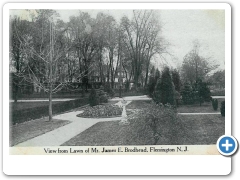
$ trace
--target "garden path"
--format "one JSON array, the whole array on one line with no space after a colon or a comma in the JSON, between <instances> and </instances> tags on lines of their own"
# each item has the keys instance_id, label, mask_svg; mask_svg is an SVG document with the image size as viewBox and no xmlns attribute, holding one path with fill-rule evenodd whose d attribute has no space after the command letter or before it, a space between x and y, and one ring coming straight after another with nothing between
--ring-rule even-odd
<instances>
[{"instance_id":1,"label":"garden path","mask_svg":"<svg viewBox=\"0 0 240 180\"><path fill-rule=\"evenodd\" d=\"M110 101L119 101L123 100L123 99L127 101L140 100L153 100L146 95L141 95L143 96L127 96L123 98L116 97L109 100Z\"/></svg>"},{"instance_id":2,"label":"garden path","mask_svg":"<svg viewBox=\"0 0 240 180\"><path fill-rule=\"evenodd\" d=\"M214 99L224 99L226 97L224 96L210 96Z\"/></svg>"},{"instance_id":3,"label":"garden path","mask_svg":"<svg viewBox=\"0 0 240 180\"><path fill-rule=\"evenodd\" d=\"M208 115L221 114L220 112L218 113L179 113L177 114L184 115Z\"/></svg>"},{"instance_id":4,"label":"garden path","mask_svg":"<svg viewBox=\"0 0 240 180\"><path fill-rule=\"evenodd\" d=\"M93 118L85 118L77 117L76 115L81 113L84 111L75 111L71 112L65 113L52 117L55 119L66 120L71 121L73 122L54 130L47 133L26 141L15 146L13 147L27 147L46 146L59 146L87 129L97 123L103 121L116 121L121 119L121 117L107 118L97 118L99 119ZM119 102L115 104L120 105L120 100ZM128 104L132 101L127 101Z\"/></svg>"}]
</instances>

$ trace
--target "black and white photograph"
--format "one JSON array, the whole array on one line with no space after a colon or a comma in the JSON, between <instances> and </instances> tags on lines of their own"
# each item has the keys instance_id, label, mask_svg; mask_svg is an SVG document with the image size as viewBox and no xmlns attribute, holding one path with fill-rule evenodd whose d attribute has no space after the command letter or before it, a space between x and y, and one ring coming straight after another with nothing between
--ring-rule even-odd
<instances>
[{"instance_id":1,"label":"black and white photograph","mask_svg":"<svg viewBox=\"0 0 240 180\"><path fill-rule=\"evenodd\" d=\"M225 134L225 61L232 61L225 58L225 9L161 9L160 5L158 9L9 9L9 147L19 151L20 147L42 147L40 154L65 153L73 153L77 154L86 153L108 154L127 153L174 153L187 151L192 154L188 146L197 145L208 145L210 149L203 149L200 154L218 154L215 145L219 137Z\"/></svg>"}]
</instances>

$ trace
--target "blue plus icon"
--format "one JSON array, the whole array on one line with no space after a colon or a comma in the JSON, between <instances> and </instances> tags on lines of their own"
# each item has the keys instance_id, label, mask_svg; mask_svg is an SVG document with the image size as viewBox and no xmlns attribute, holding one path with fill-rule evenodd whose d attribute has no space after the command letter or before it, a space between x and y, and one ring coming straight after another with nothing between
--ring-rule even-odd
<instances>
[{"instance_id":1,"label":"blue plus icon","mask_svg":"<svg viewBox=\"0 0 240 180\"><path fill-rule=\"evenodd\" d=\"M218 150L222 155L229 156L235 153L237 149L238 143L237 145L237 140L232 136L228 136L224 135L219 138L217 142L217 146Z\"/></svg>"}]
</instances>

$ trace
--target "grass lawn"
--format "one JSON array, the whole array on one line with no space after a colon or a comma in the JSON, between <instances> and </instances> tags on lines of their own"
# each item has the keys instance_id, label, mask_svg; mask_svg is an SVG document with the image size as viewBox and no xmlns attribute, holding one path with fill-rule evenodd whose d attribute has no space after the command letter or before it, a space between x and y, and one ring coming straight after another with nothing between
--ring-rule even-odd
<instances>
[{"instance_id":1,"label":"grass lawn","mask_svg":"<svg viewBox=\"0 0 240 180\"><path fill-rule=\"evenodd\" d=\"M218 113L220 112L221 102L225 100L226 99L218 99L218 108L215 112L212 106L212 102L206 102L202 103L201 107L199 104L187 105L180 105L177 109L178 113Z\"/></svg>"},{"instance_id":2,"label":"grass lawn","mask_svg":"<svg viewBox=\"0 0 240 180\"><path fill-rule=\"evenodd\" d=\"M130 125L126 126L119 126L119 121L107 122L100 122L94 125L85 131L74 137L68 141L61 146L103 146L126 145L152 145L154 141L152 135L150 128L144 124L144 120L140 118L137 120L130 120ZM220 136L224 134L225 130L225 121L223 117L216 115L194 115L196 116L191 115L189 116L181 116L178 123L172 127L170 123L162 123L161 132L162 136L160 138L157 144L160 145L190 145L211 144L215 144Z\"/></svg>"},{"instance_id":3,"label":"grass lawn","mask_svg":"<svg viewBox=\"0 0 240 180\"><path fill-rule=\"evenodd\" d=\"M181 119L184 129L185 133L185 137L182 137L182 143L185 144L191 144L195 145L206 144L216 144L217 141L219 137L225 134L225 118L220 115L179 115Z\"/></svg>"},{"instance_id":4,"label":"grass lawn","mask_svg":"<svg viewBox=\"0 0 240 180\"><path fill-rule=\"evenodd\" d=\"M178 113L213 113L220 112L220 108L219 107L217 111L214 111L211 103L204 103L204 105L203 103L201 107L199 104L189 105L182 105L177 108Z\"/></svg>"},{"instance_id":5,"label":"grass lawn","mask_svg":"<svg viewBox=\"0 0 240 180\"><path fill-rule=\"evenodd\" d=\"M89 92L85 93L84 97L82 94L82 93L78 92L80 93L57 93L57 94L55 93L51 96L54 98L82 98L87 97L89 96ZM47 93L43 94L39 93L34 93L36 94L20 94L18 98L20 100L26 99L24 100L33 99L47 99L49 98L49 94ZM11 99L13 99L12 97Z\"/></svg>"},{"instance_id":6,"label":"grass lawn","mask_svg":"<svg viewBox=\"0 0 240 180\"><path fill-rule=\"evenodd\" d=\"M136 110L133 114L129 116L130 125L126 126L120 126L119 121L101 122L94 125L85 131L74 137L68 141L61 146L103 146L126 145L153 145L154 141L151 128L148 126L143 118L137 116L137 110L143 109L150 101L134 101L127 105L127 110ZM167 118L161 120L159 128L161 136L157 143L159 145L180 145L184 144L189 145L212 144L216 143L218 138L225 133L225 118L220 115L178 115L178 119L175 123L171 123L171 120ZM198 107L192 107L192 111L199 112L200 109ZM209 106L205 107L203 105L201 111L209 108ZM186 110L190 109L185 107L185 111Z\"/></svg>"},{"instance_id":7,"label":"grass lawn","mask_svg":"<svg viewBox=\"0 0 240 180\"><path fill-rule=\"evenodd\" d=\"M16 125L10 127L10 146L13 146L20 143L33 138L37 136L41 135L58 128L67 124L71 122L69 121L53 119L50 123L48 120L48 118L43 118L45 119L39 119L31 121L30 121Z\"/></svg>"},{"instance_id":8,"label":"grass lawn","mask_svg":"<svg viewBox=\"0 0 240 180\"><path fill-rule=\"evenodd\" d=\"M146 105L152 102L149 100L139 100L137 101L133 101L126 106L126 109L139 109L146 108Z\"/></svg>"}]
</instances>

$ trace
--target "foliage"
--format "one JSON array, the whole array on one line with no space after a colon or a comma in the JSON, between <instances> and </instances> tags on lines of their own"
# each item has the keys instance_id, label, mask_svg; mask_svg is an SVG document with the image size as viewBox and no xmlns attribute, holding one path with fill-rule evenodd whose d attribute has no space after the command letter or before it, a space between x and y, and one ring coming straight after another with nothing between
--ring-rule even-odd
<instances>
[{"instance_id":1,"label":"foliage","mask_svg":"<svg viewBox=\"0 0 240 180\"><path fill-rule=\"evenodd\" d=\"M213 90L212 92L211 90L211 95L214 96L225 96L225 90Z\"/></svg>"},{"instance_id":2,"label":"foliage","mask_svg":"<svg viewBox=\"0 0 240 180\"><path fill-rule=\"evenodd\" d=\"M108 94L112 99L114 97L115 93L113 89L113 87L112 89L110 85L108 82L104 89L104 91L108 93Z\"/></svg>"},{"instance_id":3,"label":"foliage","mask_svg":"<svg viewBox=\"0 0 240 180\"><path fill-rule=\"evenodd\" d=\"M170 103L171 105L175 105L175 91L174 84L173 84L169 69L168 67L165 67L162 74L161 80L158 80L154 94L154 98L155 102L165 104Z\"/></svg>"},{"instance_id":4,"label":"foliage","mask_svg":"<svg viewBox=\"0 0 240 180\"><path fill-rule=\"evenodd\" d=\"M172 80L174 84L175 88L176 91L180 92L181 87L181 83L179 71L178 72L175 68L172 72Z\"/></svg>"},{"instance_id":5,"label":"foliage","mask_svg":"<svg viewBox=\"0 0 240 180\"><path fill-rule=\"evenodd\" d=\"M212 70L217 68L217 65L211 64L209 60L210 60L210 58L202 57L199 52L201 48L200 44L198 40L195 40L193 43L193 47L191 51L187 54L184 56L181 70L181 74L184 81L185 82L189 82L192 84L200 79L204 79L205 78L207 73Z\"/></svg>"},{"instance_id":6,"label":"foliage","mask_svg":"<svg viewBox=\"0 0 240 180\"><path fill-rule=\"evenodd\" d=\"M178 106L180 102L181 98L181 94L177 91L175 91L175 95L176 105Z\"/></svg>"},{"instance_id":7,"label":"foliage","mask_svg":"<svg viewBox=\"0 0 240 180\"><path fill-rule=\"evenodd\" d=\"M92 107L88 107L84 109L84 112L76 116L78 116L78 117L95 118L102 118L100 117L104 118L107 117L120 116L122 112L122 108L118 107L120 106L114 105L99 105Z\"/></svg>"},{"instance_id":8,"label":"foliage","mask_svg":"<svg viewBox=\"0 0 240 180\"><path fill-rule=\"evenodd\" d=\"M211 99L211 94L209 89L207 85L207 83L203 82L200 80L198 80L192 87L190 83L185 83L183 88L181 92L182 96L182 97L184 104L193 104L199 102L200 104L201 105L204 101L209 102Z\"/></svg>"},{"instance_id":9,"label":"foliage","mask_svg":"<svg viewBox=\"0 0 240 180\"><path fill-rule=\"evenodd\" d=\"M192 104L193 102L193 91L191 86L190 83L185 83L181 93L182 95L182 99L185 105L186 104Z\"/></svg>"},{"instance_id":10,"label":"foliage","mask_svg":"<svg viewBox=\"0 0 240 180\"><path fill-rule=\"evenodd\" d=\"M221 102L221 106L220 111L222 116L225 117L225 101L223 101Z\"/></svg>"},{"instance_id":11,"label":"foliage","mask_svg":"<svg viewBox=\"0 0 240 180\"><path fill-rule=\"evenodd\" d=\"M99 104L100 102L99 101L99 97L95 89L93 88L92 87L89 97L89 102L90 106L95 106Z\"/></svg>"},{"instance_id":12,"label":"foliage","mask_svg":"<svg viewBox=\"0 0 240 180\"><path fill-rule=\"evenodd\" d=\"M153 67L150 73L150 76L148 86L148 93L150 97L153 97L153 93L156 85L157 80L155 76L155 71L154 67Z\"/></svg>"},{"instance_id":13,"label":"foliage","mask_svg":"<svg viewBox=\"0 0 240 180\"><path fill-rule=\"evenodd\" d=\"M218 89L226 88L225 87L225 70L220 70L218 71L217 71L212 75L208 78L208 82L212 85L213 85L217 86L213 88L217 90Z\"/></svg>"},{"instance_id":14,"label":"foliage","mask_svg":"<svg viewBox=\"0 0 240 180\"><path fill-rule=\"evenodd\" d=\"M161 75L159 69L157 69L155 75L155 80L157 83L157 80L161 78Z\"/></svg>"},{"instance_id":15,"label":"foliage","mask_svg":"<svg viewBox=\"0 0 240 180\"><path fill-rule=\"evenodd\" d=\"M104 92L104 90L103 86L100 86L100 89L96 91L97 94L99 98L99 103L107 103L108 101L109 96L108 96L106 92Z\"/></svg>"},{"instance_id":16,"label":"foliage","mask_svg":"<svg viewBox=\"0 0 240 180\"><path fill-rule=\"evenodd\" d=\"M177 115L176 108L168 103L164 105L161 103L157 104L154 102L150 103L146 103L146 108L144 108L144 110L140 112L139 117L143 118L145 120L146 126L147 124L150 128L152 132L152 137L154 140L154 144L157 144L158 141L162 135L161 133L163 124L170 124L170 126L175 124L177 120Z\"/></svg>"},{"instance_id":17,"label":"foliage","mask_svg":"<svg viewBox=\"0 0 240 180\"><path fill-rule=\"evenodd\" d=\"M212 99L212 106L215 111L218 109L218 100L216 99Z\"/></svg>"},{"instance_id":18,"label":"foliage","mask_svg":"<svg viewBox=\"0 0 240 180\"><path fill-rule=\"evenodd\" d=\"M108 97L105 93L103 96L102 94L99 98L100 103L107 103L108 101Z\"/></svg>"},{"instance_id":19,"label":"foliage","mask_svg":"<svg viewBox=\"0 0 240 180\"><path fill-rule=\"evenodd\" d=\"M200 102L200 106L201 104L201 103L205 101L208 102L211 100L211 96L210 89L208 87L206 82L202 82L202 80L199 80L196 84L196 86L198 91Z\"/></svg>"}]
</instances>

